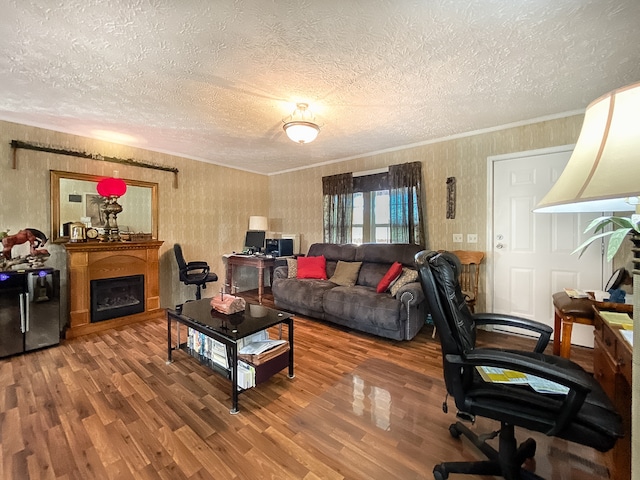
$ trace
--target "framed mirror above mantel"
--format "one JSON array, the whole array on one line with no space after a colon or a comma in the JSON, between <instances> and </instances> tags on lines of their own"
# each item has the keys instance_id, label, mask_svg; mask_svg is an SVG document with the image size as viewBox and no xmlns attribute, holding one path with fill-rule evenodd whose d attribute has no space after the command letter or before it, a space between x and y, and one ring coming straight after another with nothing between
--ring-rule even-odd
<instances>
[{"instance_id":1,"label":"framed mirror above mantel","mask_svg":"<svg viewBox=\"0 0 640 480\"><path fill-rule=\"evenodd\" d=\"M64 243L69 241L69 237L64 228L65 224L76 222L86 223L91 221L91 226L97 228L103 227L106 220L101 216L100 206L104 199L96 191L97 183L105 176L50 170L51 233L51 241L55 243ZM117 217L118 225L121 231L127 230L136 233L150 233L155 241L158 237L158 184L156 183L122 178L127 185L127 191L118 201L123 210Z\"/></svg>"}]
</instances>

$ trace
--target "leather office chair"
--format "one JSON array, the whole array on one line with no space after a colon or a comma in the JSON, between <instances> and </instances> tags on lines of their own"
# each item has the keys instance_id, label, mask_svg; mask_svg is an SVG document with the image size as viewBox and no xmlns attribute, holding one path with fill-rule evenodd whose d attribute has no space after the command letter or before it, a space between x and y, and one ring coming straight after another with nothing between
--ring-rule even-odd
<instances>
[{"instance_id":1,"label":"leather office chair","mask_svg":"<svg viewBox=\"0 0 640 480\"><path fill-rule=\"evenodd\" d=\"M557 356L543 354L552 332L550 327L541 323L508 315L486 313L471 315L457 280L460 265L456 256L448 253L422 251L416 255L416 266L432 317L438 329L442 349L444 378L448 394L454 398L458 419L473 421L479 416L499 421L501 425L498 431L485 435L477 435L459 421L449 426L449 433L456 438L463 434L487 457L487 461L467 462L446 462L435 466L433 472L437 480L446 479L450 473L502 476L507 479L540 479L540 477L521 467L525 460L534 456L536 445L534 440L530 438L517 447L514 432L516 426L558 437L602 451L610 450L622 433L622 422L611 402L595 379L574 362ZM523 328L537 335L538 339L534 352L475 347L476 325L504 325ZM566 394L552 394L538 393L527 385L502 384L484 381L477 370L477 366L497 367L527 373L566 386L570 391ZM499 435L499 451L485 441ZM442 409L447 412L446 399Z\"/></svg>"},{"instance_id":2,"label":"leather office chair","mask_svg":"<svg viewBox=\"0 0 640 480\"><path fill-rule=\"evenodd\" d=\"M480 251L470 251L457 250L450 252L457 256L460 262L461 266L459 282L468 307L472 314L475 312L475 307L478 295L480 271L480 265L484 257L484 253Z\"/></svg>"},{"instance_id":3,"label":"leather office chair","mask_svg":"<svg viewBox=\"0 0 640 480\"><path fill-rule=\"evenodd\" d=\"M179 279L186 285L196 285L196 299L201 300L201 288L206 288L206 284L210 282L214 282L218 280L218 276L214 273L210 272L210 268L207 262L201 261L186 262L184 258L180 244L174 244L174 251L179 269Z\"/></svg>"}]
</instances>

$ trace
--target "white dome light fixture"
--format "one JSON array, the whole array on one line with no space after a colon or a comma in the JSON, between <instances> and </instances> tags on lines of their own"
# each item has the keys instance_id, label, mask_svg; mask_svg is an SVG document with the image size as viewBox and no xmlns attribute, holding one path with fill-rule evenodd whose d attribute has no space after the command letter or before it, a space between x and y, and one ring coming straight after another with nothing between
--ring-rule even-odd
<instances>
[{"instance_id":1,"label":"white dome light fixture","mask_svg":"<svg viewBox=\"0 0 640 480\"><path fill-rule=\"evenodd\" d=\"M293 141L300 144L310 143L316 138L321 128L315 122L315 116L308 108L308 103L298 103L291 115L283 119L284 124L283 127L288 137Z\"/></svg>"}]
</instances>

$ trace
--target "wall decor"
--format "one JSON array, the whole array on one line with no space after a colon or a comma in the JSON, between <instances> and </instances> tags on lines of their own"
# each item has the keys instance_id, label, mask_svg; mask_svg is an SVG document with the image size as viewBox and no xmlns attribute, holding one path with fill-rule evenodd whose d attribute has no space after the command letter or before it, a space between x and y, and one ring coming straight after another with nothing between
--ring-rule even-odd
<instances>
[{"instance_id":1,"label":"wall decor","mask_svg":"<svg viewBox=\"0 0 640 480\"><path fill-rule=\"evenodd\" d=\"M447 202L446 219L455 219L456 209L456 177L448 177L446 181L447 189Z\"/></svg>"},{"instance_id":2,"label":"wall decor","mask_svg":"<svg viewBox=\"0 0 640 480\"><path fill-rule=\"evenodd\" d=\"M139 167L165 171L174 173L174 187L177 188L178 184L177 176L179 172L177 168L131 159L123 159L115 157L104 156L100 154L94 154L44 145L42 144L25 142L17 140L12 140L11 145L13 152L13 163L12 168L17 170L17 149L24 149L43 152L89 159Z\"/></svg>"}]
</instances>

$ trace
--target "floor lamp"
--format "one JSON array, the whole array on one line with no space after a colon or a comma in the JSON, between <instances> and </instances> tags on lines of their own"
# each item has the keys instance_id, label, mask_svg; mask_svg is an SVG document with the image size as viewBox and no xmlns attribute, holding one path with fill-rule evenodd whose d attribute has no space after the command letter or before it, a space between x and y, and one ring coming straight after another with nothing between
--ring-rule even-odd
<instances>
[{"instance_id":1,"label":"floor lamp","mask_svg":"<svg viewBox=\"0 0 640 480\"><path fill-rule=\"evenodd\" d=\"M636 211L631 217L603 217L601 224L611 223L622 228L617 231L602 232L591 239L610 235L608 258L612 257L624 237L630 237L634 245L633 291L634 317L632 381L632 479L640 480L640 224L640 212L638 208L640 189L640 82L613 91L593 101L586 109L584 121L577 143L568 163L558 180L534 211L544 213L579 212L613 212Z\"/></svg>"}]
</instances>

